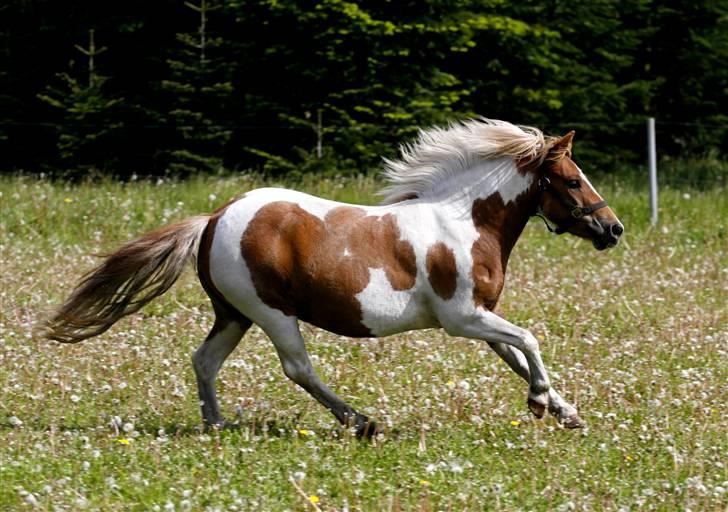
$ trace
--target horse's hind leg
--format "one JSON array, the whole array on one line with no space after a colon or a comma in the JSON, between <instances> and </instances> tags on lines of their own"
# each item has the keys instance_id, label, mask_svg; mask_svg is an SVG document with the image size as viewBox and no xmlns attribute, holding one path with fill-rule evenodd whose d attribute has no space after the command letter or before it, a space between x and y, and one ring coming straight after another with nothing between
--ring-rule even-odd
<instances>
[{"instance_id":1,"label":"horse's hind leg","mask_svg":"<svg viewBox=\"0 0 728 512\"><path fill-rule=\"evenodd\" d=\"M553 388L549 388L549 412L556 417L559 422L566 428L580 428L584 427L584 423L579 417L576 409L562 398ZM520 376L529 383L530 381L530 374L527 361L523 353L514 347L503 343L489 342L490 347Z\"/></svg>"},{"instance_id":2,"label":"horse's hind leg","mask_svg":"<svg viewBox=\"0 0 728 512\"><path fill-rule=\"evenodd\" d=\"M195 352L192 358L194 370L197 378L198 390L202 415L206 426L223 426L223 421L216 395L215 382L218 373L224 361L239 343L245 333L252 324L249 320L241 315L237 315L233 318L220 312L216 308L216 317L215 324L205 340Z\"/></svg>"},{"instance_id":3,"label":"horse's hind leg","mask_svg":"<svg viewBox=\"0 0 728 512\"><path fill-rule=\"evenodd\" d=\"M358 437L370 437L378 432L377 425L365 416L358 413L346 403L322 382L312 367L297 321L294 317L285 317L274 322L261 326L273 343L277 351L286 376L304 389L318 401L333 413L336 418L345 426L355 426Z\"/></svg>"}]
</instances>

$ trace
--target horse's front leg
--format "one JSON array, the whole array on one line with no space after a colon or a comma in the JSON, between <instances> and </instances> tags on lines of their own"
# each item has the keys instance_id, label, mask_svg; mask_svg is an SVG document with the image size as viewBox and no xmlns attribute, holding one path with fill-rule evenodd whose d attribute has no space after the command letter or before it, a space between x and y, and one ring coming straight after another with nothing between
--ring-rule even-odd
<instances>
[{"instance_id":1,"label":"horse's front leg","mask_svg":"<svg viewBox=\"0 0 728 512\"><path fill-rule=\"evenodd\" d=\"M566 428L583 428L585 425L578 415L576 408L563 399L552 387L549 391L549 412L556 417L557 421ZM500 343L488 342L491 347L515 372L528 382L530 381L530 375L527 362L522 352L510 345Z\"/></svg>"},{"instance_id":2,"label":"horse's front leg","mask_svg":"<svg viewBox=\"0 0 728 512\"><path fill-rule=\"evenodd\" d=\"M525 358L527 369L526 378L529 383L528 406L534 415L541 419L550 403L550 382L541 358L538 341L530 332L511 323L488 310L478 308L471 314L464 317L460 315L442 322L444 329L451 335L480 339L488 342L505 344L513 347L522 353Z\"/></svg>"}]
</instances>

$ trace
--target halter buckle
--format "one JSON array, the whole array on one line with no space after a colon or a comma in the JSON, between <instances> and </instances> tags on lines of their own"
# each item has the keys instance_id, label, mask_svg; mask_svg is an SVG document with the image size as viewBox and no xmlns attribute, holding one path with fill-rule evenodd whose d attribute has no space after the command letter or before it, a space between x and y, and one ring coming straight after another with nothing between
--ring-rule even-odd
<instances>
[{"instance_id":1,"label":"halter buckle","mask_svg":"<svg viewBox=\"0 0 728 512\"><path fill-rule=\"evenodd\" d=\"M584 212L582 207L576 206L571 210L571 214L575 219L579 219L583 217L584 216Z\"/></svg>"}]
</instances>

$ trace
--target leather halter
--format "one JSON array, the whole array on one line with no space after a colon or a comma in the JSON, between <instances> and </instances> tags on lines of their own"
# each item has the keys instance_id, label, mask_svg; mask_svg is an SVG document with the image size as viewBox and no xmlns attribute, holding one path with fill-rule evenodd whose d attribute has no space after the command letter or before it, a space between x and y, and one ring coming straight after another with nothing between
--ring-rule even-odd
<instances>
[{"instance_id":1,"label":"leather halter","mask_svg":"<svg viewBox=\"0 0 728 512\"><path fill-rule=\"evenodd\" d=\"M539 178L539 190L540 190L538 210L534 215L541 218L545 223L549 231L558 234L562 234L566 231L581 218L607 206L608 202L604 200L585 206L581 206L576 203L569 197L563 194L552 186L551 182L547 176L543 176ZM545 192L549 192L565 207L571 212L571 218L564 222L557 224L556 228L551 227L548 220L540 209L540 196Z\"/></svg>"}]
</instances>

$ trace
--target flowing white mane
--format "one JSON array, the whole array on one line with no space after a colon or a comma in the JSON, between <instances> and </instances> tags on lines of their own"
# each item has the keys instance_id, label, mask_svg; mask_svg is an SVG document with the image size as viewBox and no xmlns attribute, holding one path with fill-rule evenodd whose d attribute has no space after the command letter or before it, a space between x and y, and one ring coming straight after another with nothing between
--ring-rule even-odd
<instances>
[{"instance_id":1,"label":"flowing white mane","mask_svg":"<svg viewBox=\"0 0 728 512\"><path fill-rule=\"evenodd\" d=\"M386 159L383 175L390 184L380 192L384 196L383 204L391 204L407 198L419 197L431 190L438 184L458 173L471 168L482 160L503 157L529 161L545 158L547 143L551 141L551 137L545 137L539 129L531 127L514 125L507 122L482 118L451 124L445 129L436 127L425 130L420 130L418 139L401 147L401 158L397 160Z\"/></svg>"}]
</instances>

